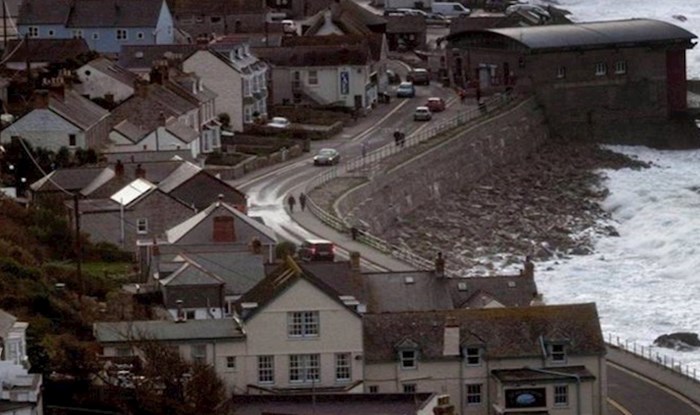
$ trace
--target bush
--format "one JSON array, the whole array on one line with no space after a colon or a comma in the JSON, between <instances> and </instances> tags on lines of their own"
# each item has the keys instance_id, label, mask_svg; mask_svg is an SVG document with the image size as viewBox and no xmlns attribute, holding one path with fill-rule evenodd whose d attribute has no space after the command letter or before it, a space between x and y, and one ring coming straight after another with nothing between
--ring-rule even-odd
<instances>
[{"instance_id":1,"label":"bush","mask_svg":"<svg viewBox=\"0 0 700 415\"><path fill-rule=\"evenodd\" d=\"M277 259L283 259L289 256L295 256L297 249L297 245L290 241L283 241L276 245L275 255Z\"/></svg>"}]
</instances>

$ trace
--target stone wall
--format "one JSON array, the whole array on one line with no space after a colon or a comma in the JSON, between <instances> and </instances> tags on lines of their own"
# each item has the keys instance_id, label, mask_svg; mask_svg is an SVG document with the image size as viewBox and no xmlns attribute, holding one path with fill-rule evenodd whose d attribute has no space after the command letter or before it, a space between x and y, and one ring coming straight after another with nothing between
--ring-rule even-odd
<instances>
[{"instance_id":1,"label":"stone wall","mask_svg":"<svg viewBox=\"0 0 700 415\"><path fill-rule=\"evenodd\" d=\"M494 117L393 168L384 174L378 175L368 182L349 191L336 202L336 209L340 217L350 217L365 224L373 233L379 233L413 210L438 202L442 195L476 184L480 178L503 165L520 161L539 147L549 136L548 126L541 110L533 99L529 99L509 111Z\"/></svg>"}]
</instances>

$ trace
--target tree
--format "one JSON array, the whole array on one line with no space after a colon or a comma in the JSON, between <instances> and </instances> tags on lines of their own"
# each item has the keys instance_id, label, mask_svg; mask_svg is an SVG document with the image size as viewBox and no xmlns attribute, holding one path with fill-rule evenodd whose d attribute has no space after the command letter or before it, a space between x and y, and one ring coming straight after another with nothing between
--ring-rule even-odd
<instances>
[{"instance_id":1,"label":"tree","mask_svg":"<svg viewBox=\"0 0 700 415\"><path fill-rule=\"evenodd\" d=\"M231 118L229 114L227 113L222 113L218 114L218 121L223 125L221 126L225 129L229 129L230 128Z\"/></svg>"}]
</instances>

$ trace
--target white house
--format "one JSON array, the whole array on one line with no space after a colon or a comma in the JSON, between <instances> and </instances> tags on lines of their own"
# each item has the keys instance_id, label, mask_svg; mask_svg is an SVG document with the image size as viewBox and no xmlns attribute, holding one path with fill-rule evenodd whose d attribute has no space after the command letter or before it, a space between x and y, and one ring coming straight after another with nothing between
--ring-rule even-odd
<instances>
[{"instance_id":1,"label":"white house","mask_svg":"<svg viewBox=\"0 0 700 415\"><path fill-rule=\"evenodd\" d=\"M167 119L163 120L162 124L149 131L125 119L113 127L109 135L110 143L103 152L114 155L121 153L171 152L187 150L193 160L200 154L200 133L173 117Z\"/></svg>"},{"instance_id":2,"label":"white house","mask_svg":"<svg viewBox=\"0 0 700 415\"><path fill-rule=\"evenodd\" d=\"M43 412L41 391L42 385L42 374L28 374L29 363L26 356L26 331L29 323L20 322L12 315L0 309L0 414L25 415L41 415Z\"/></svg>"},{"instance_id":3,"label":"white house","mask_svg":"<svg viewBox=\"0 0 700 415\"><path fill-rule=\"evenodd\" d=\"M136 75L121 67L114 62L104 57L100 57L89 62L75 71L80 83L75 85L75 89L81 94L87 96L91 99L100 98L117 103L119 103L132 96L134 92L134 84L137 78Z\"/></svg>"}]
</instances>

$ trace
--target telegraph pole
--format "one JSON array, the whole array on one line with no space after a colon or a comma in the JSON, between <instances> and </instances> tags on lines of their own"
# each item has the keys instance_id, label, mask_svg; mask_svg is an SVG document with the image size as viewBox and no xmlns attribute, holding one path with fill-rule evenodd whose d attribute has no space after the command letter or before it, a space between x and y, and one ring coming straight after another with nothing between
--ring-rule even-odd
<instances>
[{"instance_id":1,"label":"telegraph pole","mask_svg":"<svg viewBox=\"0 0 700 415\"><path fill-rule=\"evenodd\" d=\"M75 239L76 261L76 268L77 276L79 284L79 288L78 295L79 301L82 301L82 297L84 290L84 285L82 273L82 247L80 233L80 220L79 203L78 194L74 192L73 197L73 201L75 216Z\"/></svg>"}]
</instances>

